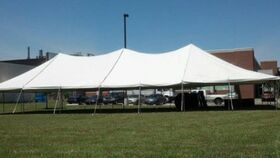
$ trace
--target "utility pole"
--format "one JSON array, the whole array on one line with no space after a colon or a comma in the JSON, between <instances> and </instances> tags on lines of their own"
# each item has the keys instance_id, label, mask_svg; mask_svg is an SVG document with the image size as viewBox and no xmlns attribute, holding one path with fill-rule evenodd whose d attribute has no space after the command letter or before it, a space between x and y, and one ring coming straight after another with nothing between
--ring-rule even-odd
<instances>
[{"instance_id":1,"label":"utility pole","mask_svg":"<svg viewBox=\"0 0 280 158\"><path fill-rule=\"evenodd\" d=\"M125 13L124 15L123 13L124 21L124 48L128 47L127 46L126 39L127 41L126 34L126 18L130 17L129 16L129 14Z\"/></svg>"}]
</instances>

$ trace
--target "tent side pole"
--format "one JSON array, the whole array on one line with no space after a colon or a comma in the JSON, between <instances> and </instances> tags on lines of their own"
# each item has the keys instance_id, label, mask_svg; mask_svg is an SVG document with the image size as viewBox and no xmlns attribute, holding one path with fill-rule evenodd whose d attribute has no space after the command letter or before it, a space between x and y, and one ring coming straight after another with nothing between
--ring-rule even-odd
<instances>
[{"instance_id":1,"label":"tent side pole","mask_svg":"<svg viewBox=\"0 0 280 158\"><path fill-rule=\"evenodd\" d=\"M275 98L274 103L275 109L277 109L276 96L276 81L273 81L273 90L274 100Z\"/></svg>"},{"instance_id":2,"label":"tent side pole","mask_svg":"<svg viewBox=\"0 0 280 158\"><path fill-rule=\"evenodd\" d=\"M59 100L60 106L60 114L61 112L62 111L64 107L63 106L64 102L63 95L63 91L61 89L60 93L60 97L59 95L60 101Z\"/></svg>"},{"instance_id":3,"label":"tent side pole","mask_svg":"<svg viewBox=\"0 0 280 158\"><path fill-rule=\"evenodd\" d=\"M181 111L184 111L185 107L184 102L184 86L182 81L181 88Z\"/></svg>"},{"instance_id":4,"label":"tent side pole","mask_svg":"<svg viewBox=\"0 0 280 158\"><path fill-rule=\"evenodd\" d=\"M125 101L124 96L124 89L123 91L123 100L122 109L124 109L124 105Z\"/></svg>"},{"instance_id":5,"label":"tent side pole","mask_svg":"<svg viewBox=\"0 0 280 158\"><path fill-rule=\"evenodd\" d=\"M94 111L92 115L96 113L98 103L100 96L101 88L99 87L97 95L96 103L95 104Z\"/></svg>"},{"instance_id":6,"label":"tent side pole","mask_svg":"<svg viewBox=\"0 0 280 158\"><path fill-rule=\"evenodd\" d=\"M231 86L229 82L228 84L228 92L229 90L228 96L230 100L230 104L231 110L234 110L232 97L231 93L232 89L231 91Z\"/></svg>"},{"instance_id":7,"label":"tent side pole","mask_svg":"<svg viewBox=\"0 0 280 158\"><path fill-rule=\"evenodd\" d=\"M139 87L139 91L138 102L138 115L141 111L141 108L140 110L141 106L140 108L141 104L141 87Z\"/></svg>"},{"instance_id":8,"label":"tent side pole","mask_svg":"<svg viewBox=\"0 0 280 158\"><path fill-rule=\"evenodd\" d=\"M46 91L45 96L46 96L45 99L45 108L48 109L48 102L49 104L48 97L48 93Z\"/></svg>"},{"instance_id":9,"label":"tent side pole","mask_svg":"<svg viewBox=\"0 0 280 158\"><path fill-rule=\"evenodd\" d=\"M24 93L23 91L22 98L22 111L24 114L25 108L25 100Z\"/></svg>"},{"instance_id":10,"label":"tent side pole","mask_svg":"<svg viewBox=\"0 0 280 158\"><path fill-rule=\"evenodd\" d=\"M59 95L60 97L59 93L60 95L60 89L58 89L57 96L54 108L53 114L57 113L56 112L56 108L58 103Z\"/></svg>"},{"instance_id":11,"label":"tent side pole","mask_svg":"<svg viewBox=\"0 0 280 158\"><path fill-rule=\"evenodd\" d=\"M128 90L126 88L125 93L126 100L125 105L126 106L130 105L129 104L128 99Z\"/></svg>"},{"instance_id":12,"label":"tent side pole","mask_svg":"<svg viewBox=\"0 0 280 158\"><path fill-rule=\"evenodd\" d=\"M279 92L280 80L277 80L276 83L277 90L276 93L277 94L276 97L276 111L278 109L278 105L279 101L278 103L279 97Z\"/></svg>"},{"instance_id":13,"label":"tent side pole","mask_svg":"<svg viewBox=\"0 0 280 158\"><path fill-rule=\"evenodd\" d=\"M18 96L17 101L14 108L12 113L14 114L16 112L17 106L20 100L22 93L23 89L22 88Z\"/></svg>"},{"instance_id":14,"label":"tent side pole","mask_svg":"<svg viewBox=\"0 0 280 158\"><path fill-rule=\"evenodd\" d=\"M101 89L101 87L98 91L99 98L101 95L102 97L102 93L103 93ZM99 110L101 110L102 106L101 108L101 104L99 104ZM110 92L109 91L109 93L110 93Z\"/></svg>"},{"instance_id":15,"label":"tent side pole","mask_svg":"<svg viewBox=\"0 0 280 158\"><path fill-rule=\"evenodd\" d=\"M273 91L275 100L274 103L275 108L277 111L277 105L278 101L277 97L278 98L276 93L277 93L278 90L277 85L277 81L274 81L273 84Z\"/></svg>"},{"instance_id":16,"label":"tent side pole","mask_svg":"<svg viewBox=\"0 0 280 158\"><path fill-rule=\"evenodd\" d=\"M4 114L5 110L5 104L4 106L5 102L5 99L4 92L2 92L2 111Z\"/></svg>"}]
</instances>

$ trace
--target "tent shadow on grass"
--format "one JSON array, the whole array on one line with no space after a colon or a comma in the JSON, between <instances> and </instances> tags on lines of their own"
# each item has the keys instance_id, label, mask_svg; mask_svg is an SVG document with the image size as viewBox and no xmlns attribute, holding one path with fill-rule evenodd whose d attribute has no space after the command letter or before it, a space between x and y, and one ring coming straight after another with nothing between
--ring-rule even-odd
<instances>
[{"instance_id":1,"label":"tent shadow on grass","mask_svg":"<svg viewBox=\"0 0 280 158\"><path fill-rule=\"evenodd\" d=\"M139 109L135 108L129 108L125 109L121 108L114 108L112 109L108 108L105 108L101 109L96 109L96 114L114 114L129 113L133 113L137 114ZM141 112L139 113L152 113L171 112L180 112L180 111L173 107L157 107L153 108L147 107L143 107L145 108L141 108ZM92 114L94 113L94 109L57 109L55 114ZM275 106L271 105L256 105L254 106L241 107L237 107L232 111L236 111L259 110L276 110ZM231 111L233 110L228 110L228 108L224 106L210 106L212 107L198 108L187 108L185 112L191 112L198 111L196 112L211 111ZM50 109L44 109L31 111L19 112L13 113L15 114L53 114L53 109L49 108ZM11 113L1 113L0 115L8 115L13 114Z\"/></svg>"}]
</instances>

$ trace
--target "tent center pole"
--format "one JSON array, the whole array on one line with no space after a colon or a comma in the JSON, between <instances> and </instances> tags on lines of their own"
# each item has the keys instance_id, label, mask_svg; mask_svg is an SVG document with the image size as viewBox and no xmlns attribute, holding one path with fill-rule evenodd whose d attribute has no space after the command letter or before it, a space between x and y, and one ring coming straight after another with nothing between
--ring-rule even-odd
<instances>
[{"instance_id":1,"label":"tent center pole","mask_svg":"<svg viewBox=\"0 0 280 158\"><path fill-rule=\"evenodd\" d=\"M16 112L17 106L20 100L22 93L23 89L22 88L18 96L17 101L14 108L12 113L14 114Z\"/></svg>"}]
</instances>

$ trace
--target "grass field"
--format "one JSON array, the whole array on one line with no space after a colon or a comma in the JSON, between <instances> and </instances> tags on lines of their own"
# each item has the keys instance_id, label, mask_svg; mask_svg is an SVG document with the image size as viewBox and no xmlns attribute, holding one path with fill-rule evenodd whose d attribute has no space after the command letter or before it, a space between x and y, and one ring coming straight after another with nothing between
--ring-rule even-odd
<instances>
[{"instance_id":1,"label":"grass field","mask_svg":"<svg viewBox=\"0 0 280 158\"><path fill-rule=\"evenodd\" d=\"M55 115L51 114L30 114L0 115L0 157L257 157L261 158L266 157L280 157L280 112L271 110L217 111L175 112L171 110L170 112L145 112L140 114L134 113L99 113L93 116L89 113L64 113Z\"/></svg>"}]
</instances>

